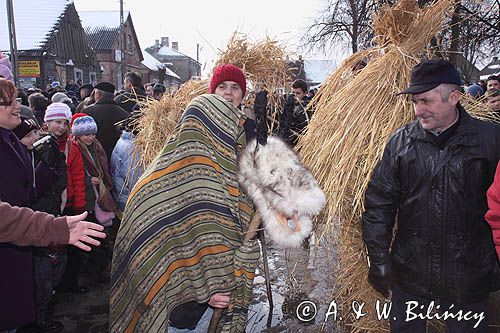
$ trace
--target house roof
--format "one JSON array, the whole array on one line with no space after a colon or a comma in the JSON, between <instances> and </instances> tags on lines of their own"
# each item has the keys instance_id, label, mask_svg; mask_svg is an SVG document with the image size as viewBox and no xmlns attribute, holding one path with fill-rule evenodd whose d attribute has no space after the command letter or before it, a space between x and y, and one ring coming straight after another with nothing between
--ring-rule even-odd
<instances>
[{"instance_id":1,"label":"house roof","mask_svg":"<svg viewBox=\"0 0 500 333\"><path fill-rule=\"evenodd\" d=\"M120 11L80 11L79 14L85 31L89 39L90 45L96 50L112 50L114 43L118 37L120 26ZM136 34L131 15L129 11L124 11L124 22L128 22L130 25L141 61L144 57Z\"/></svg>"},{"instance_id":2,"label":"house roof","mask_svg":"<svg viewBox=\"0 0 500 333\"><path fill-rule=\"evenodd\" d=\"M304 70L306 75L306 79L311 82L316 83L320 83L324 81L334 70L337 66L337 62L334 60L304 60Z\"/></svg>"},{"instance_id":3,"label":"house roof","mask_svg":"<svg viewBox=\"0 0 500 333\"><path fill-rule=\"evenodd\" d=\"M148 68L153 71L157 71L161 69L165 69L165 74L172 77L176 78L180 80L181 79L176 73L171 70L164 64L160 62L151 55L145 50L143 50L144 52L143 53L144 59L141 63Z\"/></svg>"},{"instance_id":4,"label":"house roof","mask_svg":"<svg viewBox=\"0 0 500 333\"><path fill-rule=\"evenodd\" d=\"M57 24L68 6L72 4L73 0L58 0L44 1L22 0L13 1L17 48L19 50L35 50L43 48L48 38L57 27ZM2 18L0 21L0 50L10 50L9 35L7 16L6 1L0 1L0 11Z\"/></svg>"},{"instance_id":5,"label":"house roof","mask_svg":"<svg viewBox=\"0 0 500 333\"><path fill-rule=\"evenodd\" d=\"M90 45L96 50L113 49L113 45L118 37L120 26L120 11L79 11L79 15L82 22L82 25L89 39ZM128 11L124 11L124 21L127 20L130 14Z\"/></svg>"},{"instance_id":6,"label":"house roof","mask_svg":"<svg viewBox=\"0 0 500 333\"><path fill-rule=\"evenodd\" d=\"M158 55L169 57L188 57L188 56L178 51L166 46L162 46L158 51Z\"/></svg>"}]
</instances>

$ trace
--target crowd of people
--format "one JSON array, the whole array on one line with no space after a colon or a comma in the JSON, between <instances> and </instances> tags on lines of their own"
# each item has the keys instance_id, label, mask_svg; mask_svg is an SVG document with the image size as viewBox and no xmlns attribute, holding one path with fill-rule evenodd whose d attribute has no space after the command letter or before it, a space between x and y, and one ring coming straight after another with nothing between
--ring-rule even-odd
<instances>
[{"instance_id":1,"label":"crowd of people","mask_svg":"<svg viewBox=\"0 0 500 333\"><path fill-rule=\"evenodd\" d=\"M64 326L50 317L55 292L86 294L88 288L79 283L83 249L99 244L93 237L104 238L90 258L100 280L110 284L110 331L160 332L198 332L207 331L214 309L225 309L218 327L230 331L243 331L251 298L252 282L259 253L257 240L244 237L254 213L252 204L237 182L238 155L244 145L258 133L258 124L252 120L251 110L245 114L241 109L247 86L244 72L234 65L220 65L210 80L210 93L196 98L186 107L172 137L146 171L139 166L135 140L138 134L134 120L140 116L142 103L148 99L160 100L167 89L161 84L143 84L138 73L130 72L124 76L124 90L117 92L113 83L81 84L69 80L64 88L55 80L47 90L20 91L8 78L0 78L0 130L1 186L0 263L9 270L0 275L0 333L14 332L28 326L39 332L60 332ZM386 297L392 289L393 316L401 319L406 302L414 299L425 305L435 300L444 306L452 304L459 310L485 313L489 293L500 288L500 269L494 246L500 257L500 169L495 173L500 156L500 129L496 124L471 118L458 100L463 89L459 73L453 65L443 60L425 60L413 69L410 86L400 93L411 95L417 120L396 131L390 140L368 186L363 221L363 236L370 260L369 282ZM303 80L296 80L291 86L292 93L284 96L276 134L293 147L305 131L314 111L310 104L314 94ZM486 90L471 85L465 90L474 97L484 96L485 103L495 112L500 112L500 78L492 76L486 81ZM420 332L425 325L425 319L410 321L392 320L392 332ZM451 320L445 322L453 332L470 332L474 322ZM13 227L2 226L4 211L13 225L17 218L32 222ZM486 320L475 326L474 331L486 332ZM51 231L49 224L57 227L59 231Z\"/></svg>"}]
</instances>

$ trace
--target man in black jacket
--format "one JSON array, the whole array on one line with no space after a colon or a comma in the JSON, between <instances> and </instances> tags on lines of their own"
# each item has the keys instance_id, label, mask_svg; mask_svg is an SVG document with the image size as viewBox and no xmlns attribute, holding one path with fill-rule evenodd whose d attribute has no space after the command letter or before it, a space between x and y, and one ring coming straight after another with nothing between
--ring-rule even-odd
<instances>
[{"instance_id":1,"label":"man in black jacket","mask_svg":"<svg viewBox=\"0 0 500 333\"><path fill-rule=\"evenodd\" d=\"M146 100L146 93L142 87L142 81L141 77L138 73L134 72L128 72L124 78L124 91L119 92L115 99L116 104L123 108L125 110L130 113L131 112L139 110L141 106L140 102Z\"/></svg>"},{"instance_id":2,"label":"man in black jacket","mask_svg":"<svg viewBox=\"0 0 500 333\"><path fill-rule=\"evenodd\" d=\"M461 82L459 73L452 64L444 60L436 59L423 61L412 69L410 86L400 94L411 94L417 120L398 129L389 140L381 160L375 169L365 195L365 211L363 215L363 236L370 260L369 280L373 287L387 297L392 287L391 332L425 332L426 319L430 319L430 308L439 309L439 315L453 314L442 318L451 332L487 332L486 310L489 292L498 288L500 277L491 232L484 218L487 208L486 192L493 179L496 165L500 156L500 128L493 124L472 118L459 103ZM396 216L399 225L392 241Z\"/></svg>"}]
</instances>

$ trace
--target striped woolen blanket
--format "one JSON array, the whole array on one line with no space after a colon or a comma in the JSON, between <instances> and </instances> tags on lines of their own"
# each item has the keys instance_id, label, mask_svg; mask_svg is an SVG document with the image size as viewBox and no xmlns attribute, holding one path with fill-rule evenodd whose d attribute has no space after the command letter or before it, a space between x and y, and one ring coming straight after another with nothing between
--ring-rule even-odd
<instances>
[{"instance_id":1,"label":"striped woolen blanket","mask_svg":"<svg viewBox=\"0 0 500 333\"><path fill-rule=\"evenodd\" d=\"M244 114L222 99L214 95L202 95L193 100L187 108L169 141L141 177L130 194L115 244L112 268L110 304L110 332L165 332L170 312L178 305L191 301L206 303L215 292L232 291L230 304L219 323L219 330L225 332L244 332L248 308L252 295L252 285L259 249L256 240L243 242L254 209L237 184L237 153L245 143Z\"/></svg>"}]
</instances>

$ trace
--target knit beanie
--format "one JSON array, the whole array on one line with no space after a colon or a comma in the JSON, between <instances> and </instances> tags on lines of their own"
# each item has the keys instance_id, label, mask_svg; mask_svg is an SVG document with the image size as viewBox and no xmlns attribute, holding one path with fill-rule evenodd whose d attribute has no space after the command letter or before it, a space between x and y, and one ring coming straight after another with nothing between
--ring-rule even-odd
<instances>
[{"instance_id":1,"label":"knit beanie","mask_svg":"<svg viewBox=\"0 0 500 333\"><path fill-rule=\"evenodd\" d=\"M13 81L12 68L12 66L10 62L9 57L1 52L0 53L0 75L4 77L6 79L10 81Z\"/></svg>"},{"instance_id":2,"label":"knit beanie","mask_svg":"<svg viewBox=\"0 0 500 333\"><path fill-rule=\"evenodd\" d=\"M49 105L46 110L44 120L46 122L53 120L57 120L62 119L66 120L69 122L71 120L71 116L72 116L70 107L66 104L64 103L56 102Z\"/></svg>"},{"instance_id":3,"label":"knit beanie","mask_svg":"<svg viewBox=\"0 0 500 333\"><path fill-rule=\"evenodd\" d=\"M72 102L71 98L68 97L65 93L59 92L57 93L56 93L51 97L51 101L54 102L60 102L62 103L66 101Z\"/></svg>"},{"instance_id":4,"label":"knit beanie","mask_svg":"<svg viewBox=\"0 0 500 333\"><path fill-rule=\"evenodd\" d=\"M34 130L38 130L40 128L39 127L33 119L28 118L24 116L21 116L21 123L17 127L12 130L19 140L23 139L29 133Z\"/></svg>"},{"instance_id":5,"label":"knit beanie","mask_svg":"<svg viewBox=\"0 0 500 333\"><path fill-rule=\"evenodd\" d=\"M84 116L79 117L75 118L71 127L72 134L75 136L79 136L91 134L96 134L97 132L97 125L95 121L91 116L86 115Z\"/></svg>"},{"instance_id":6,"label":"knit beanie","mask_svg":"<svg viewBox=\"0 0 500 333\"><path fill-rule=\"evenodd\" d=\"M481 97L484 92L483 91L482 87L477 84L473 84L466 89L466 92L470 95L475 98L477 98Z\"/></svg>"},{"instance_id":7,"label":"knit beanie","mask_svg":"<svg viewBox=\"0 0 500 333\"><path fill-rule=\"evenodd\" d=\"M231 64L223 64L216 68L211 78L210 85L210 93L213 94L219 84L225 81L231 81L235 82L239 85L242 90L244 97L246 93L246 80L245 76L243 72L240 68L235 66Z\"/></svg>"}]
</instances>

